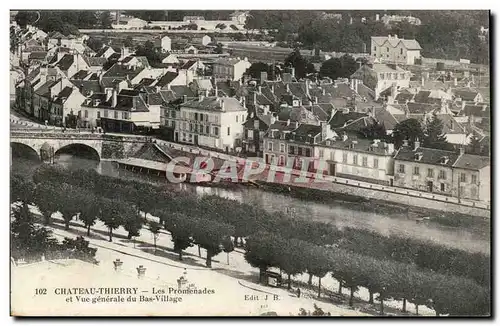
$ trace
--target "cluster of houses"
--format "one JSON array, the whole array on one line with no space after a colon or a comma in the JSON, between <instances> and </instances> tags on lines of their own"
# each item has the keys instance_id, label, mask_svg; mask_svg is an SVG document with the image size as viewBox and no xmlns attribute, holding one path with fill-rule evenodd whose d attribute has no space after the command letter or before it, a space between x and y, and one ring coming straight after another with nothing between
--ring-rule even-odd
<instances>
[{"instance_id":1,"label":"cluster of houses","mask_svg":"<svg viewBox=\"0 0 500 326\"><path fill-rule=\"evenodd\" d=\"M414 73L404 65L383 63L376 58L378 54L399 55L404 62L419 55L420 45L393 37L373 38L373 61L360 66L349 78L337 79L296 80L294 68L284 68L281 74L272 77L262 71L259 79L252 79L245 73L251 64L246 58L222 57L211 59L177 57L172 51L170 37L158 38L157 43L167 55L161 67L152 67L146 57L136 56L132 51L105 46L96 53L86 47L84 37L69 39L60 35L45 35L33 32L21 40L18 55L25 68L25 74L16 85L16 105L30 115L49 124L92 129L98 127L111 132L157 132L175 142L190 144L208 149L262 157L269 163L302 168L305 163L310 171L318 170L320 162L326 162L326 174L489 202L490 166L489 157L467 154L462 150L475 136L485 148L489 148L489 124L490 114L489 95L477 87L478 79L466 74L443 75L437 72ZM397 124L411 118L416 119L424 126L435 117L443 122L444 137L458 149L450 151L421 147L419 141L396 148L392 143L362 135L371 125L382 125L389 136ZM32 46L46 55L34 61L32 54L24 55Z\"/></svg>"}]
</instances>

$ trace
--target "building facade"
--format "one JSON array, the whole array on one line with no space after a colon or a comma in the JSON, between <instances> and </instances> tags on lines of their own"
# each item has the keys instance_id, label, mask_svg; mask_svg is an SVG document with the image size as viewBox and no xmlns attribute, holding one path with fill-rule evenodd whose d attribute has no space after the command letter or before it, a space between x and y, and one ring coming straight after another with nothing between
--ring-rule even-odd
<instances>
[{"instance_id":1,"label":"building facade","mask_svg":"<svg viewBox=\"0 0 500 326\"><path fill-rule=\"evenodd\" d=\"M416 60L421 58L420 52L422 49L419 43L415 40L400 39L397 35L392 36L388 35L387 37L383 36L384 37L375 36L371 37L371 55L382 62L388 62L392 63L412 65L416 63Z\"/></svg>"}]
</instances>

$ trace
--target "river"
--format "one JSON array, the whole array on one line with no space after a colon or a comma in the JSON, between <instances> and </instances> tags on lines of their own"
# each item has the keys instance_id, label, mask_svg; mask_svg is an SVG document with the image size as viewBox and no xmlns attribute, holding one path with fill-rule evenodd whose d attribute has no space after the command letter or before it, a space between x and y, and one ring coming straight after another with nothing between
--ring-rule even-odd
<instances>
[{"instance_id":1,"label":"river","mask_svg":"<svg viewBox=\"0 0 500 326\"><path fill-rule=\"evenodd\" d=\"M418 223L404 214L389 214L385 215L352 209L343 205L325 204L303 200L284 195L266 191L253 187L241 187L235 190L210 187L202 187L189 184L181 184L178 186L187 191L194 192L200 195L209 194L237 200L241 202L262 207L269 211L288 211L293 217L310 219L334 224L339 227L348 227L372 230L385 235L393 234L426 241L430 241L440 244L473 252L490 253L490 232L488 226L472 228L444 226L432 221L426 221ZM134 174L131 172L117 169L113 163L108 161L98 162L63 154L57 158L57 163L70 168L95 168L100 173L104 175L144 180L146 176ZM147 179L151 182L158 183L164 181L157 179Z\"/></svg>"}]
</instances>

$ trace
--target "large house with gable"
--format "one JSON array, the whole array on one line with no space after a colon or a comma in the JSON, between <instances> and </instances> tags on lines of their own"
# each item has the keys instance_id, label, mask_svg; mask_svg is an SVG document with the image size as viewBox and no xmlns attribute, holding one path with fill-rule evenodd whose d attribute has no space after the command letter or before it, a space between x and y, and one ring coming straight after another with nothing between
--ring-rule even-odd
<instances>
[{"instance_id":1,"label":"large house with gable","mask_svg":"<svg viewBox=\"0 0 500 326\"><path fill-rule=\"evenodd\" d=\"M421 58L420 50L423 50L417 40L412 39L410 40L400 38L396 35L393 36L390 35L386 36L371 36L371 55L382 62L388 62L412 65L416 63L416 60Z\"/></svg>"}]
</instances>

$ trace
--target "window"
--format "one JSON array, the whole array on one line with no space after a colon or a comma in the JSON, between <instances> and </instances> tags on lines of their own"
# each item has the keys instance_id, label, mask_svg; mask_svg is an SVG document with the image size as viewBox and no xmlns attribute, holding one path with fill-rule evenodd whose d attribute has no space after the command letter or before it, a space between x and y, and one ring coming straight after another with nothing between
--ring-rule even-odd
<instances>
[{"instance_id":1,"label":"window","mask_svg":"<svg viewBox=\"0 0 500 326\"><path fill-rule=\"evenodd\" d=\"M440 185L440 189L442 192L446 191L446 188L444 183L441 183Z\"/></svg>"},{"instance_id":2,"label":"window","mask_svg":"<svg viewBox=\"0 0 500 326\"><path fill-rule=\"evenodd\" d=\"M126 119L126 112L122 112L122 119Z\"/></svg>"},{"instance_id":3,"label":"window","mask_svg":"<svg viewBox=\"0 0 500 326\"><path fill-rule=\"evenodd\" d=\"M323 149L319 149L319 155L318 153L319 157L319 158L323 158L324 154L324 150Z\"/></svg>"},{"instance_id":4,"label":"window","mask_svg":"<svg viewBox=\"0 0 500 326\"><path fill-rule=\"evenodd\" d=\"M400 164L399 167L398 172L401 173L405 173L405 166L404 164Z\"/></svg>"},{"instance_id":5,"label":"window","mask_svg":"<svg viewBox=\"0 0 500 326\"><path fill-rule=\"evenodd\" d=\"M477 184L477 175L473 175L475 174L471 175L471 183L473 184Z\"/></svg>"},{"instance_id":6,"label":"window","mask_svg":"<svg viewBox=\"0 0 500 326\"><path fill-rule=\"evenodd\" d=\"M247 130L247 138L252 139L253 139L253 130Z\"/></svg>"},{"instance_id":7,"label":"window","mask_svg":"<svg viewBox=\"0 0 500 326\"><path fill-rule=\"evenodd\" d=\"M357 154L354 154L353 157L353 164L356 165L358 164L358 159Z\"/></svg>"},{"instance_id":8,"label":"window","mask_svg":"<svg viewBox=\"0 0 500 326\"><path fill-rule=\"evenodd\" d=\"M273 151L273 143L272 142L268 142L268 151Z\"/></svg>"},{"instance_id":9,"label":"window","mask_svg":"<svg viewBox=\"0 0 500 326\"><path fill-rule=\"evenodd\" d=\"M416 175L420 175L419 171L419 167L417 166L415 166L413 170L413 174Z\"/></svg>"},{"instance_id":10,"label":"window","mask_svg":"<svg viewBox=\"0 0 500 326\"><path fill-rule=\"evenodd\" d=\"M100 111L97 111L97 119L100 119Z\"/></svg>"},{"instance_id":11,"label":"window","mask_svg":"<svg viewBox=\"0 0 500 326\"><path fill-rule=\"evenodd\" d=\"M305 156L307 157L311 157L311 152L310 148L306 148L305 151Z\"/></svg>"},{"instance_id":12,"label":"window","mask_svg":"<svg viewBox=\"0 0 500 326\"><path fill-rule=\"evenodd\" d=\"M366 156L362 157L362 165L363 167L367 167L368 165L368 161Z\"/></svg>"},{"instance_id":13,"label":"window","mask_svg":"<svg viewBox=\"0 0 500 326\"><path fill-rule=\"evenodd\" d=\"M440 170L439 175L439 179L446 179L446 171L442 170Z\"/></svg>"},{"instance_id":14,"label":"window","mask_svg":"<svg viewBox=\"0 0 500 326\"><path fill-rule=\"evenodd\" d=\"M284 143L280 143L280 152L283 153L285 152L285 144Z\"/></svg>"},{"instance_id":15,"label":"window","mask_svg":"<svg viewBox=\"0 0 500 326\"><path fill-rule=\"evenodd\" d=\"M465 191L463 186L460 186L459 189L459 195L460 197L464 196L464 191Z\"/></svg>"},{"instance_id":16,"label":"window","mask_svg":"<svg viewBox=\"0 0 500 326\"><path fill-rule=\"evenodd\" d=\"M460 178L460 182L466 182L466 174L465 173L461 173Z\"/></svg>"},{"instance_id":17,"label":"window","mask_svg":"<svg viewBox=\"0 0 500 326\"><path fill-rule=\"evenodd\" d=\"M238 122L238 115L236 115L236 122Z\"/></svg>"},{"instance_id":18,"label":"window","mask_svg":"<svg viewBox=\"0 0 500 326\"><path fill-rule=\"evenodd\" d=\"M227 135L230 136L230 127L227 127Z\"/></svg>"},{"instance_id":19,"label":"window","mask_svg":"<svg viewBox=\"0 0 500 326\"><path fill-rule=\"evenodd\" d=\"M85 110L84 113L84 117L87 118L88 118L88 110Z\"/></svg>"},{"instance_id":20,"label":"window","mask_svg":"<svg viewBox=\"0 0 500 326\"><path fill-rule=\"evenodd\" d=\"M403 52L403 48L400 49L400 53L402 56Z\"/></svg>"},{"instance_id":21,"label":"window","mask_svg":"<svg viewBox=\"0 0 500 326\"><path fill-rule=\"evenodd\" d=\"M347 153L343 153L343 163L347 163L348 156Z\"/></svg>"},{"instance_id":22,"label":"window","mask_svg":"<svg viewBox=\"0 0 500 326\"><path fill-rule=\"evenodd\" d=\"M389 47L386 47L386 52L389 52Z\"/></svg>"},{"instance_id":23,"label":"window","mask_svg":"<svg viewBox=\"0 0 500 326\"><path fill-rule=\"evenodd\" d=\"M296 147L294 146L289 146L289 154L294 154L296 153L296 149L295 151Z\"/></svg>"},{"instance_id":24,"label":"window","mask_svg":"<svg viewBox=\"0 0 500 326\"><path fill-rule=\"evenodd\" d=\"M380 79L383 80L385 79L385 74L383 73L380 74Z\"/></svg>"},{"instance_id":25,"label":"window","mask_svg":"<svg viewBox=\"0 0 500 326\"><path fill-rule=\"evenodd\" d=\"M259 120L255 119L257 120L254 120L254 129L258 129L259 127Z\"/></svg>"},{"instance_id":26,"label":"window","mask_svg":"<svg viewBox=\"0 0 500 326\"><path fill-rule=\"evenodd\" d=\"M104 110L104 117L107 118L108 118L108 111L106 110Z\"/></svg>"},{"instance_id":27,"label":"window","mask_svg":"<svg viewBox=\"0 0 500 326\"><path fill-rule=\"evenodd\" d=\"M332 151L330 153L330 160L334 161L335 159L335 153L336 152Z\"/></svg>"},{"instance_id":28,"label":"window","mask_svg":"<svg viewBox=\"0 0 500 326\"><path fill-rule=\"evenodd\" d=\"M378 168L378 163L379 163L377 158L374 158L373 162L374 168Z\"/></svg>"},{"instance_id":29,"label":"window","mask_svg":"<svg viewBox=\"0 0 500 326\"><path fill-rule=\"evenodd\" d=\"M477 196L477 189L474 187L472 187L471 190L471 197L476 198Z\"/></svg>"},{"instance_id":30,"label":"window","mask_svg":"<svg viewBox=\"0 0 500 326\"><path fill-rule=\"evenodd\" d=\"M432 178L434 177L433 169L428 169L427 177Z\"/></svg>"},{"instance_id":31,"label":"window","mask_svg":"<svg viewBox=\"0 0 500 326\"><path fill-rule=\"evenodd\" d=\"M211 126L207 125L205 127L205 132L207 135L210 134L210 127Z\"/></svg>"},{"instance_id":32,"label":"window","mask_svg":"<svg viewBox=\"0 0 500 326\"><path fill-rule=\"evenodd\" d=\"M194 113L194 120L198 120L198 113ZM200 118L201 118L201 117L200 116Z\"/></svg>"},{"instance_id":33,"label":"window","mask_svg":"<svg viewBox=\"0 0 500 326\"><path fill-rule=\"evenodd\" d=\"M303 155L303 148L302 147L298 147L298 155L301 156Z\"/></svg>"},{"instance_id":34,"label":"window","mask_svg":"<svg viewBox=\"0 0 500 326\"><path fill-rule=\"evenodd\" d=\"M114 119L118 119L118 111L114 111Z\"/></svg>"},{"instance_id":35,"label":"window","mask_svg":"<svg viewBox=\"0 0 500 326\"><path fill-rule=\"evenodd\" d=\"M376 45L375 47L374 45L374 51L378 50L377 49Z\"/></svg>"},{"instance_id":36,"label":"window","mask_svg":"<svg viewBox=\"0 0 500 326\"><path fill-rule=\"evenodd\" d=\"M214 127L213 132L215 136L219 136L219 128L218 127Z\"/></svg>"}]
</instances>

